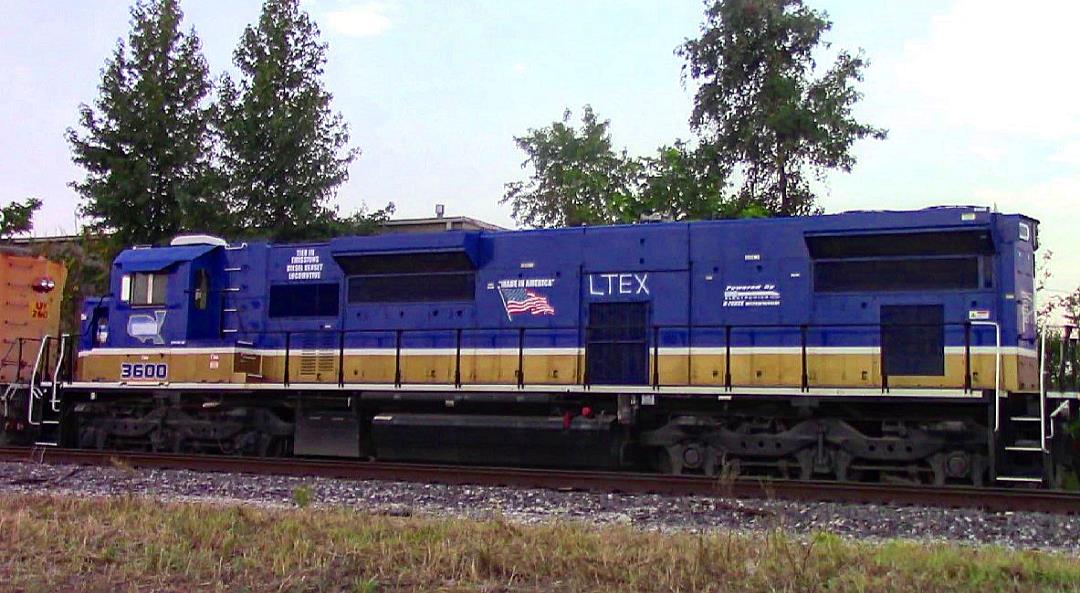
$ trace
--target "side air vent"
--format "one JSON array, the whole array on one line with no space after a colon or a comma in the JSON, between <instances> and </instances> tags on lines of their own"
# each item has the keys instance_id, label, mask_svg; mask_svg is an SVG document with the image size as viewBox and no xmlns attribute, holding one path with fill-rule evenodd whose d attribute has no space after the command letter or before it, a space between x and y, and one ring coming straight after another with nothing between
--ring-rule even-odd
<instances>
[{"instance_id":1,"label":"side air vent","mask_svg":"<svg viewBox=\"0 0 1080 593\"><path fill-rule=\"evenodd\" d=\"M382 303L465 302L475 300L475 265L472 258L463 250L445 250L439 251L352 254L335 256L336 260L348 276L348 300L349 304Z\"/></svg>"},{"instance_id":2,"label":"side air vent","mask_svg":"<svg viewBox=\"0 0 1080 593\"><path fill-rule=\"evenodd\" d=\"M994 246L988 229L923 232L899 232L891 233L807 235L806 241L811 257L815 259L834 259L913 256L987 255L994 254Z\"/></svg>"}]
</instances>

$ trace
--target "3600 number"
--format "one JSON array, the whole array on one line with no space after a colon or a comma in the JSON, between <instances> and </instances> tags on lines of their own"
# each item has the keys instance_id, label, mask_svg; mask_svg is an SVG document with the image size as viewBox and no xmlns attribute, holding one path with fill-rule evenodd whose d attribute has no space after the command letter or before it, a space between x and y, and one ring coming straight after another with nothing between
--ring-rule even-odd
<instances>
[{"instance_id":1,"label":"3600 number","mask_svg":"<svg viewBox=\"0 0 1080 593\"><path fill-rule=\"evenodd\" d=\"M121 379L163 379L167 378L168 372L168 366L164 363L121 363L120 373Z\"/></svg>"}]
</instances>

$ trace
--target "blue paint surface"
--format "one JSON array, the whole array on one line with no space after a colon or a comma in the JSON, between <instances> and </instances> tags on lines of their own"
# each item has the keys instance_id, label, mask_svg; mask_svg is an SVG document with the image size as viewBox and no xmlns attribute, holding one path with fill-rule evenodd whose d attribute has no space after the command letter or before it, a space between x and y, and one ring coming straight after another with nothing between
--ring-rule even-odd
<instances>
[{"instance_id":1,"label":"blue paint surface","mask_svg":"<svg viewBox=\"0 0 1080 593\"><path fill-rule=\"evenodd\" d=\"M228 247L201 246L125 250L115 261L110 299L87 299L87 332L94 315L107 317L107 347L153 347L127 330L133 314L161 320L160 337L168 347L230 347L241 341L259 348L284 348L285 333L324 332L329 336L345 330L345 348L395 348L397 330L403 331L403 348L454 348L461 330L461 347L518 348L522 328L526 328L525 348L578 347L584 344L590 302L649 301L650 343L658 339L660 347L724 346L729 325L732 346L800 346L803 330L809 346L877 346L881 331L875 327L836 327L855 324L877 325L882 305L943 305L946 346L964 346L964 324L974 312L1001 324L1003 345L1034 348L1033 257L1038 222L1020 215L1006 215L968 207L945 207L905 212L856 212L814 217L648 224L545 230L384 235L371 237L344 237L317 243L278 245L258 242ZM807 236L959 230L982 229L990 234L995 252L989 258L993 281L990 287L957 290L815 293L814 264L806 243ZM455 302L349 303L346 274L339 261L354 256L406 255L416 257L438 252L468 263L476 277L474 299ZM342 307L333 315L322 317L269 317L268 296L271 284L337 283ZM169 275L167 301L163 306L137 307L119 300L123 274L157 269ZM517 289L541 296L555 314L508 314L507 295L523 298ZM211 289L206 309L194 307L193 288L199 269L209 274ZM975 325L970 332L972 346L993 346L994 329ZM1028 239L1019 237L1022 224L1029 228ZM337 336L323 346L337 348Z\"/></svg>"}]
</instances>

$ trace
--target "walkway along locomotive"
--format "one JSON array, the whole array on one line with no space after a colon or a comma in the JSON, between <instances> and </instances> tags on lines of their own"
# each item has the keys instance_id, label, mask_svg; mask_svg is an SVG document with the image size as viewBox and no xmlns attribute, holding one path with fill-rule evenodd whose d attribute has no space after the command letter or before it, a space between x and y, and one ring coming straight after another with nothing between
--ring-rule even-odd
<instances>
[{"instance_id":1,"label":"walkway along locomotive","mask_svg":"<svg viewBox=\"0 0 1080 593\"><path fill-rule=\"evenodd\" d=\"M57 400L60 444L88 447L262 455L303 455L496 464L649 469L677 473L764 475L806 479L1054 483L1063 475L1064 423L1077 414L1075 388L1048 394L1040 370L1033 298L1037 221L972 207L945 207L905 212L855 212L824 216L493 232L487 231L348 237L305 244L228 243L211 237L180 237L169 246L126 249L113 262L110 295L85 301L83 328Z\"/></svg>"}]
</instances>

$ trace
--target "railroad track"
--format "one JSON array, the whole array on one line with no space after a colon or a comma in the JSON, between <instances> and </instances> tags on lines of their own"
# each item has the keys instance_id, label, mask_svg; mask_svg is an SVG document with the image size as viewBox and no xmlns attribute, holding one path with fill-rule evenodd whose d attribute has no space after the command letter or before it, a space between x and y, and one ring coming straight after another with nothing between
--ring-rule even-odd
<instances>
[{"instance_id":1,"label":"railroad track","mask_svg":"<svg viewBox=\"0 0 1080 593\"><path fill-rule=\"evenodd\" d=\"M1063 514L1080 514L1080 493L1041 490L959 487L942 487L780 480L767 481L744 479L721 481L716 478L633 473L464 466L286 458L261 458L104 451L35 447L0 447L0 461L93 465L121 464L129 467L335 478L471 485L545 488L549 489L672 495L689 495L743 498L862 503L980 509L990 511L1030 511Z\"/></svg>"}]
</instances>

